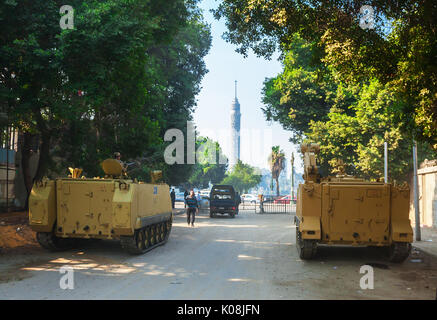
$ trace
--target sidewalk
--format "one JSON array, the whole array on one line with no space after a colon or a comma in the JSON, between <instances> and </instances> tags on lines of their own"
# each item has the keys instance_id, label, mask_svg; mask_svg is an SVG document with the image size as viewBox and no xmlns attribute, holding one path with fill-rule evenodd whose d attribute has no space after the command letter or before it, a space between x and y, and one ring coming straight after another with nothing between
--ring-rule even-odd
<instances>
[{"instance_id":1,"label":"sidewalk","mask_svg":"<svg viewBox=\"0 0 437 320\"><path fill-rule=\"evenodd\" d=\"M413 246L427 253L432 255L437 256L437 228L423 227L421 229L421 241L417 241L415 240L415 236L414 234L414 239ZM414 226L413 229L414 231Z\"/></svg>"}]
</instances>

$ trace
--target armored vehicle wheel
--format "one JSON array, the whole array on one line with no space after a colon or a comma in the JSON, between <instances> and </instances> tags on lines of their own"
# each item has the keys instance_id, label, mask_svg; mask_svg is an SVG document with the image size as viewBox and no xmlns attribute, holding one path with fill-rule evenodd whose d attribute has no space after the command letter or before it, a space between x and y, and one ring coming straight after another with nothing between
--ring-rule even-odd
<instances>
[{"instance_id":1,"label":"armored vehicle wheel","mask_svg":"<svg viewBox=\"0 0 437 320\"><path fill-rule=\"evenodd\" d=\"M154 225L153 227L155 231L155 244L160 242L161 241L160 238L160 232L159 225Z\"/></svg>"},{"instance_id":2,"label":"armored vehicle wheel","mask_svg":"<svg viewBox=\"0 0 437 320\"><path fill-rule=\"evenodd\" d=\"M406 242L393 242L389 249L389 260L392 262L400 263L407 259L410 254L411 250L411 244Z\"/></svg>"},{"instance_id":3,"label":"armored vehicle wheel","mask_svg":"<svg viewBox=\"0 0 437 320\"><path fill-rule=\"evenodd\" d=\"M145 237L144 230L139 230L135 233L137 233L136 238L136 245L139 251L142 252L145 250Z\"/></svg>"},{"instance_id":4,"label":"armored vehicle wheel","mask_svg":"<svg viewBox=\"0 0 437 320\"><path fill-rule=\"evenodd\" d=\"M151 226L149 227L150 233L150 243L152 246L156 244L156 231L155 226Z\"/></svg>"},{"instance_id":5,"label":"armored vehicle wheel","mask_svg":"<svg viewBox=\"0 0 437 320\"><path fill-rule=\"evenodd\" d=\"M297 226L296 231L296 245L299 256L301 259L308 260L312 259L315 255L317 251L317 241L313 240L302 239L301 234Z\"/></svg>"},{"instance_id":6,"label":"armored vehicle wheel","mask_svg":"<svg viewBox=\"0 0 437 320\"><path fill-rule=\"evenodd\" d=\"M56 236L53 232L37 232L36 237L39 244L44 248L51 251L58 251L67 250L73 247L73 243L72 239L64 238L60 238Z\"/></svg>"},{"instance_id":7,"label":"armored vehicle wheel","mask_svg":"<svg viewBox=\"0 0 437 320\"><path fill-rule=\"evenodd\" d=\"M131 254L140 254L145 252L146 251L144 238L144 230L140 229L139 230L135 230L135 232L133 236L124 236L120 237L120 241L123 248L125 250Z\"/></svg>"},{"instance_id":8,"label":"armored vehicle wheel","mask_svg":"<svg viewBox=\"0 0 437 320\"><path fill-rule=\"evenodd\" d=\"M151 246L150 241L150 230L147 226L145 229L144 227L144 244L146 249L147 249Z\"/></svg>"},{"instance_id":9,"label":"armored vehicle wheel","mask_svg":"<svg viewBox=\"0 0 437 320\"><path fill-rule=\"evenodd\" d=\"M164 223L163 222L159 224L158 227L159 242L160 242L164 241L165 237Z\"/></svg>"},{"instance_id":10,"label":"armored vehicle wheel","mask_svg":"<svg viewBox=\"0 0 437 320\"><path fill-rule=\"evenodd\" d=\"M172 218L171 218L166 222L165 223L165 240L166 242L169 237L171 231L172 225Z\"/></svg>"}]
</instances>

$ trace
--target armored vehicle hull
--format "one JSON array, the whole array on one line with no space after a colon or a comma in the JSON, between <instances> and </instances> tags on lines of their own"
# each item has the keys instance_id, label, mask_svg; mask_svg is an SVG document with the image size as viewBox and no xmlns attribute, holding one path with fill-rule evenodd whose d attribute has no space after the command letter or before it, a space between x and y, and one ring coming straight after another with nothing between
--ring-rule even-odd
<instances>
[{"instance_id":1,"label":"armored vehicle hull","mask_svg":"<svg viewBox=\"0 0 437 320\"><path fill-rule=\"evenodd\" d=\"M413 233L409 217L409 199L410 193L408 185L396 185L379 182L372 182L342 174L332 177L321 178L316 167L315 155L318 151L318 144L302 145L302 152L304 156L305 170L304 177L305 183L299 185L296 209L296 244L299 255L302 259L310 259L314 257L319 244L332 245L374 246L387 248L390 261L395 262L402 262L409 256L413 239Z\"/></svg>"},{"instance_id":2,"label":"armored vehicle hull","mask_svg":"<svg viewBox=\"0 0 437 320\"><path fill-rule=\"evenodd\" d=\"M319 184L315 183L306 183L299 186L296 214L296 242L300 257L304 259L310 259L315 255L318 244L332 245L337 244L376 246L389 248L391 262L401 262L408 257L410 250L410 244L413 240L413 233L408 215L409 205L409 187L400 188L389 184L368 182L351 179L350 181L323 182Z\"/></svg>"},{"instance_id":3,"label":"armored vehicle hull","mask_svg":"<svg viewBox=\"0 0 437 320\"><path fill-rule=\"evenodd\" d=\"M48 180L34 184L29 200L29 224L32 229L37 232L37 239L42 247L52 250L59 250L68 248L80 239L119 239L123 248L133 254L140 254L166 242L170 234L172 223L172 210L168 184L145 184L122 179L75 179L67 179Z\"/></svg>"}]
</instances>

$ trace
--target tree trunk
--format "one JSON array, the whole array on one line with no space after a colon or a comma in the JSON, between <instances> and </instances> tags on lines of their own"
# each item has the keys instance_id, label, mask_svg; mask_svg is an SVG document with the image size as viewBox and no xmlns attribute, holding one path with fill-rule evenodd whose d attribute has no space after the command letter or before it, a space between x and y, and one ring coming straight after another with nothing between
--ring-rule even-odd
<instances>
[{"instance_id":1,"label":"tree trunk","mask_svg":"<svg viewBox=\"0 0 437 320\"><path fill-rule=\"evenodd\" d=\"M276 184L276 188L278 198L280 194L279 189L279 176L275 178Z\"/></svg>"},{"instance_id":2,"label":"tree trunk","mask_svg":"<svg viewBox=\"0 0 437 320\"><path fill-rule=\"evenodd\" d=\"M34 181L40 181L44 176L47 172L50 156L49 152L50 150L50 144L51 136L49 131L44 131L41 135L41 141L40 150L39 154L40 154L38 165L35 176Z\"/></svg>"},{"instance_id":3,"label":"tree trunk","mask_svg":"<svg viewBox=\"0 0 437 320\"><path fill-rule=\"evenodd\" d=\"M32 149L31 151L33 136L29 133L24 133L22 137L23 137L23 142L21 150L21 163L23 174L24 183L26 188L27 195L26 196L25 208L27 209L28 207L28 198L32 188L32 183L33 183L31 174L30 169L30 158L32 154Z\"/></svg>"}]
</instances>

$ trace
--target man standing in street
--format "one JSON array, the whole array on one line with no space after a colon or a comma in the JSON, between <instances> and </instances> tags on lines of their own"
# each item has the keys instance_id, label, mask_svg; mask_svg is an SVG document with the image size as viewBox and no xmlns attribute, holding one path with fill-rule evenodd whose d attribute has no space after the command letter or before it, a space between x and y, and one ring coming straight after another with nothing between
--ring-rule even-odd
<instances>
[{"instance_id":1,"label":"man standing in street","mask_svg":"<svg viewBox=\"0 0 437 320\"><path fill-rule=\"evenodd\" d=\"M195 194L193 190L192 191L191 189L190 194L186 199L185 202L187 206L187 221L189 227L190 223L192 227L194 227L195 215L198 211L198 202L196 198Z\"/></svg>"},{"instance_id":2,"label":"man standing in street","mask_svg":"<svg viewBox=\"0 0 437 320\"><path fill-rule=\"evenodd\" d=\"M172 209L176 208L175 207L175 192L174 188L173 188L170 194L172 206Z\"/></svg>"}]
</instances>

